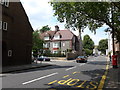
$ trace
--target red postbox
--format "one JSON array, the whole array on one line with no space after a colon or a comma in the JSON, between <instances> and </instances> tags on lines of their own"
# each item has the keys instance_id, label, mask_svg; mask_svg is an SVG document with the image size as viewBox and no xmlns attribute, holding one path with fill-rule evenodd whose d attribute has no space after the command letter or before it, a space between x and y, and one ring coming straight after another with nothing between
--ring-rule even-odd
<instances>
[{"instance_id":1,"label":"red postbox","mask_svg":"<svg viewBox=\"0 0 120 90\"><path fill-rule=\"evenodd\" d=\"M112 62L113 68L117 68L117 55L112 55Z\"/></svg>"}]
</instances>

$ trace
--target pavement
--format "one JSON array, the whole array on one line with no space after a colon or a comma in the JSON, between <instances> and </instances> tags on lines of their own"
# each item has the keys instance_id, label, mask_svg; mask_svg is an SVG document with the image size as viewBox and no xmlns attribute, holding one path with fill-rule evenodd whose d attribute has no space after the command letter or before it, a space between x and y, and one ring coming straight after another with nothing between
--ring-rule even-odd
<instances>
[{"instance_id":1,"label":"pavement","mask_svg":"<svg viewBox=\"0 0 120 90\"><path fill-rule=\"evenodd\" d=\"M107 90L105 89L110 90L120 90L120 76L119 78L120 72L120 63L118 63L118 68L113 68L112 66L112 62L109 62L109 67L108 72L105 83L103 89L104 90L104 89ZM6 73L18 71L32 69L44 67L50 66L53 64L43 63L45 62L41 63L35 63L34 61L34 63L27 65L15 66L9 67L5 67L1 69L3 70L2 73Z\"/></svg>"},{"instance_id":2,"label":"pavement","mask_svg":"<svg viewBox=\"0 0 120 90\"><path fill-rule=\"evenodd\" d=\"M36 63L36 61L31 64L27 64L27 65L19 65L19 66L8 66L8 67L4 67L2 68L2 73L9 73L9 72L21 71L21 70L35 69L35 68L47 67L47 66L51 66L52 64L48 64L48 63L40 62L38 61L38 63ZM54 61L59 60L59 61L63 61L63 60L66 61L66 58L65 57L52 57L51 59ZM0 77L2 74L0 74ZM0 73L1 73L1 72Z\"/></svg>"},{"instance_id":3,"label":"pavement","mask_svg":"<svg viewBox=\"0 0 120 90\"><path fill-rule=\"evenodd\" d=\"M120 74L120 59L118 63L118 68L113 68L111 60L109 63L109 67L108 72L104 86L103 90L105 89L106 90L106 89L109 90L120 90L120 76L119 78Z\"/></svg>"},{"instance_id":4,"label":"pavement","mask_svg":"<svg viewBox=\"0 0 120 90\"><path fill-rule=\"evenodd\" d=\"M32 64L24 65L14 66L10 66L2 68L2 73L8 73L18 71L26 70L31 69L40 68L44 67L51 66L51 64L45 63L41 62L43 63L37 63L33 62Z\"/></svg>"}]
</instances>

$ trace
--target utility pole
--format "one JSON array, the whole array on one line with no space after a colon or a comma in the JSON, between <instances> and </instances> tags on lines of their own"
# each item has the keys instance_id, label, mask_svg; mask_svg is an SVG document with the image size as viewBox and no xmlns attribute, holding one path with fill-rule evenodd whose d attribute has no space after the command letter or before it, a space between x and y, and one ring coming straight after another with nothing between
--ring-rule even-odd
<instances>
[{"instance_id":1,"label":"utility pole","mask_svg":"<svg viewBox=\"0 0 120 90\"><path fill-rule=\"evenodd\" d=\"M108 32L108 54L111 50L110 49L110 30L108 30L107 34Z\"/></svg>"}]
</instances>

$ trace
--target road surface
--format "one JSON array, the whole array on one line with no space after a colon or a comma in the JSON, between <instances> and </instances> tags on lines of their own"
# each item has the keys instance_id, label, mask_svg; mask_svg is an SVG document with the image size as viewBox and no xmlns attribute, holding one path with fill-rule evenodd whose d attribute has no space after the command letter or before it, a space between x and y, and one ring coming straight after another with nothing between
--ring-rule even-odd
<instances>
[{"instance_id":1,"label":"road surface","mask_svg":"<svg viewBox=\"0 0 120 90\"><path fill-rule=\"evenodd\" d=\"M58 88L77 88L92 89L103 88L105 79L108 71L107 57L103 56L100 56L96 57L89 57L87 63L76 63L75 60L67 61L56 61L58 60L48 62L44 62L42 63L47 63L52 64L52 66L41 68L34 69L21 71L10 73L4 74L2 78L2 88L32 88L32 90L37 89L35 88L44 89L51 89L55 90Z\"/></svg>"}]
</instances>

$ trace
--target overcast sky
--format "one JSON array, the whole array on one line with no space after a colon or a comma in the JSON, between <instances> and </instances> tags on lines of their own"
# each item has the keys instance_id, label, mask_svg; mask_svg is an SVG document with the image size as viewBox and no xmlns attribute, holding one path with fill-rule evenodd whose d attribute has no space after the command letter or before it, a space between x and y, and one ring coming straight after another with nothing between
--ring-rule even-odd
<instances>
[{"instance_id":1,"label":"overcast sky","mask_svg":"<svg viewBox=\"0 0 120 90\"><path fill-rule=\"evenodd\" d=\"M57 25L59 26L60 30L64 30L65 29L64 26L65 23L59 23L59 21L57 21L56 17L53 16L54 12L52 9L52 5L51 7L50 4L47 2L50 0L40 0L42 1L38 0L21 0L21 1L26 12L29 18L29 20L34 30L41 28L42 26L49 25L47 26L51 27L52 30L54 30L54 26ZM91 33L91 32L87 27L82 34L82 37L87 34L90 36L95 43L95 45L98 45L99 40L104 39L106 39L108 37L104 31L104 30L107 26L105 24L104 26L98 29L97 28L97 32L94 36L94 33ZM74 32L77 36L78 34L77 30L76 32L74 31Z\"/></svg>"}]
</instances>

